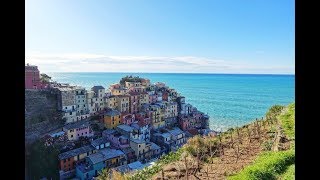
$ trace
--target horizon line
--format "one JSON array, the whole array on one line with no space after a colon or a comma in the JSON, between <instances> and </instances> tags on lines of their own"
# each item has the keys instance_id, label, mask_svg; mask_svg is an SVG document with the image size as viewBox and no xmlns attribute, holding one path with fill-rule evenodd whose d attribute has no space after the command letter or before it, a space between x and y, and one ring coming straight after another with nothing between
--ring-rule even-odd
<instances>
[{"instance_id":1,"label":"horizon line","mask_svg":"<svg viewBox=\"0 0 320 180\"><path fill-rule=\"evenodd\" d=\"M46 73L129 73L146 74L207 74L224 75L291 75L295 76L295 73L292 74L288 73L275 74L269 73L219 73L201 72L99 72L101 71L94 72L90 71L88 72L84 71L80 72L75 72L57 71L50 71Z\"/></svg>"}]
</instances>

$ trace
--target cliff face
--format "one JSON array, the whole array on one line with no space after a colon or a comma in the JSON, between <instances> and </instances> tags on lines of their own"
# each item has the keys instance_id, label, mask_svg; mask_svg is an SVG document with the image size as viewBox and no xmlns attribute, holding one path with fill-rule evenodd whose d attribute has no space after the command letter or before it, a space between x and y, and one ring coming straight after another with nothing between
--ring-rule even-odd
<instances>
[{"instance_id":1,"label":"cliff face","mask_svg":"<svg viewBox=\"0 0 320 180\"><path fill-rule=\"evenodd\" d=\"M56 128L59 127L61 120L61 113L57 111L57 102L56 95L51 93L50 91L25 90L25 132L26 144L29 140L33 141L43 134Z\"/></svg>"}]
</instances>

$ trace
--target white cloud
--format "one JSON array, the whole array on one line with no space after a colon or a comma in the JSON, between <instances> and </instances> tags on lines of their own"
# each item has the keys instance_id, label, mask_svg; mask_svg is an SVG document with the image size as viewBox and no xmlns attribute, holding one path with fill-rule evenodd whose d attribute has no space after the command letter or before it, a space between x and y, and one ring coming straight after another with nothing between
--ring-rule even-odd
<instances>
[{"instance_id":1,"label":"white cloud","mask_svg":"<svg viewBox=\"0 0 320 180\"><path fill-rule=\"evenodd\" d=\"M270 67L266 66L257 66L245 63L235 63L235 62L218 59L214 59L202 57L186 56L178 56L174 57L164 56L109 56L98 54L52 54L30 53L26 55L26 63L37 65L42 72L182 72L205 73L294 73L294 67L288 67L274 66Z\"/></svg>"}]
</instances>

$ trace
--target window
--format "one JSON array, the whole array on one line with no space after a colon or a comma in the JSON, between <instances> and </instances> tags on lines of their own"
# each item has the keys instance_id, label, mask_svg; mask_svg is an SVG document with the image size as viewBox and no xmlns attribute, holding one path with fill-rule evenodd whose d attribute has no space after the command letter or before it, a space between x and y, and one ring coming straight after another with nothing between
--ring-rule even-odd
<instances>
[{"instance_id":1,"label":"window","mask_svg":"<svg viewBox=\"0 0 320 180\"><path fill-rule=\"evenodd\" d=\"M140 148L141 146L139 143L138 147Z\"/></svg>"},{"instance_id":2,"label":"window","mask_svg":"<svg viewBox=\"0 0 320 180\"><path fill-rule=\"evenodd\" d=\"M84 103L84 100L83 101Z\"/></svg>"},{"instance_id":3,"label":"window","mask_svg":"<svg viewBox=\"0 0 320 180\"><path fill-rule=\"evenodd\" d=\"M84 133L87 134L87 132Z\"/></svg>"},{"instance_id":4,"label":"window","mask_svg":"<svg viewBox=\"0 0 320 180\"><path fill-rule=\"evenodd\" d=\"M72 115L72 112L68 113L71 115Z\"/></svg>"},{"instance_id":5,"label":"window","mask_svg":"<svg viewBox=\"0 0 320 180\"><path fill-rule=\"evenodd\" d=\"M118 117L120 118L120 114Z\"/></svg>"},{"instance_id":6,"label":"window","mask_svg":"<svg viewBox=\"0 0 320 180\"><path fill-rule=\"evenodd\" d=\"M71 138L73 138L73 135L71 135Z\"/></svg>"},{"instance_id":7,"label":"window","mask_svg":"<svg viewBox=\"0 0 320 180\"><path fill-rule=\"evenodd\" d=\"M64 108L67 109L67 107Z\"/></svg>"},{"instance_id":8,"label":"window","mask_svg":"<svg viewBox=\"0 0 320 180\"><path fill-rule=\"evenodd\" d=\"M66 159L64 159L63 161L65 164L66 160Z\"/></svg>"},{"instance_id":9,"label":"window","mask_svg":"<svg viewBox=\"0 0 320 180\"><path fill-rule=\"evenodd\" d=\"M86 107L85 104L84 107ZM86 110L86 109L85 108L85 110Z\"/></svg>"},{"instance_id":10,"label":"window","mask_svg":"<svg viewBox=\"0 0 320 180\"><path fill-rule=\"evenodd\" d=\"M83 136L83 133L82 134Z\"/></svg>"}]
</instances>

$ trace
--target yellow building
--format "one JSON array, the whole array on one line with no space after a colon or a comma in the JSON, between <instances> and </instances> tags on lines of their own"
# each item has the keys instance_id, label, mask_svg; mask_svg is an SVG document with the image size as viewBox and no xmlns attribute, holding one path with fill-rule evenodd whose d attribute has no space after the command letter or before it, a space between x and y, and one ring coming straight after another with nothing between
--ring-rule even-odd
<instances>
[{"instance_id":1,"label":"yellow building","mask_svg":"<svg viewBox=\"0 0 320 180\"><path fill-rule=\"evenodd\" d=\"M117 107L116 109L121 113L124 112L129 112L129 102L130 96L128 95L118 95L117 97L116 95Z\"/></svg>"},{"instance_id":2,"label":"yellow building","mask_svg":"<svg viewBox=\"0 0 320 180\"><path fill-rule=\"evenodd\" d=\"M151 114L152 124L152 128L156 130L157 129L161 128L165 126L165 119L164 121L165 110L163 109L158 105L152 105L150 106Z\"/></svg>"},{"instance_id":3,"label":"yellow building","mask_svg":"<svg viewBox=\"0 0 320 180\"><path fill-rule=\"evenodd\" d=\"M125 87L129 88L136 87L141 87L141 82L130 82L126 81L125 83Z\"/></svg>"},{"instance_id":4,"label":"yellow building","mask_svg":"<svg viewBox=\"0 0 320 180\"><path fill-rule=\"evenodd\" d=\"M151 158L152 154L151 147L151 143L149 143L143 140L135 139L131 139L130 142L130 147L134 150L135 154L136 155L138 160L143 160L147 159L147 160Z\"/></svg>"},{"instance_id":5,"label":"yellow building","mask_svg":"<svg viewBox=\"0 0 320 180\"><path fill-rule=\"evenodd\" d=\"M141 108L141 105L149 103L149 94L146 92L144 92L140 94L140 103L139 104Z\"/></svg>"},{"instance_id":6,"label":"yellow building","mask_svg":"<svg viewBox=\"0 0 320 180\"><path fill-rule=\"evenodd\" d=\"M103 121L104 123L106 128L110 129L114 129L120 124L121 124L120 112L116 110L112 110L107 112L103 115Z\"/></svg>"},{"instance_id":7,"label":"yellow building","mask_svg":"<svg viewBox=\"0 0 320 180\"><path fill-rule=\"evenodd\" d=\"M110 89L112 95L123 95L127 94L127 90L129 90L127 88L119 87L120 88L116 88Z\"/></svg>"},{"instance_id":8,"label":"yellow building","mask_svg":"<svg viewBox=\"0 0 320 180\"><path fill-rule=\"evenodd\" d=\"M112 95L113 96L108 97L107 103L108 101L107 107L112 109L116 109L118 105L117 101L117 97Z\"/></svg>"}]
</instances>

